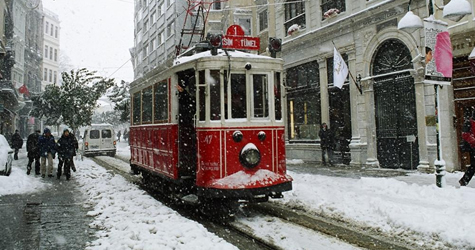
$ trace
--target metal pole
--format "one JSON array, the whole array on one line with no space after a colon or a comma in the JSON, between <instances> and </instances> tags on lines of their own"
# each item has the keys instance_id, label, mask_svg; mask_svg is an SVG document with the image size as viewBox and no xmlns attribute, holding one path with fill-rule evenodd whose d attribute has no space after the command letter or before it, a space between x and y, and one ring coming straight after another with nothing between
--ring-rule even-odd
<instances>
[{"instance_id":1,"label":"metal pole","mask_svg":"<svg viewBox=\"0 0 475 250\"><path fill-rule=\"evenodd\" d=\"M446 173L445 162L442 158L440 140L440 111L439 104L439 102L440 104L438 88L439 90L439 85L435 84L434 87L435 93L435 98L436 120L436 132L437 154L437 158L434 163L434 164L436 168L436 185L441 188L445 187L446 185L445 175Z\"/></svg>"}]
</instances>

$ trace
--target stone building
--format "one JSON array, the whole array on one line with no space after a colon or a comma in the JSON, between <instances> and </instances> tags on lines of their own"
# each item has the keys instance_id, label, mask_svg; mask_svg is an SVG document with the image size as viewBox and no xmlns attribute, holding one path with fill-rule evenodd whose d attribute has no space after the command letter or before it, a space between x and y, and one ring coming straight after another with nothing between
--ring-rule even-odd
<instances>
[{"instance_id":1,"label":"stone building","mask_svg":"<svg viewBox=\"0 0 475 250\"><path fill-rule=\"evenodd\" d=\"M409 33L397 29L398 21L407 13L408 1L324 0L319 1L280 1L276 6L276 36L284 38L281 56L285 61L288 108L288 138L287 153L289 158L297 158L309 161L320 161L318 134L321 123L326 122L336 134L336 153L340 161L353 165L392 168L418 169L422 171L433 171L437 152L436 127L440 132L442 155L448 171L460 169L457 135L460 129L460 115L454 113L454 88L457 84L457 68L453 85L438 89L440 120L437 125L434 85L424 83L424 29ZM346 62L351 73L342 89L333 86L333 50L335 46ZM458 39L469 42L466 38L474 23L473 15L465 17L458 25L449 22L449 30L455 47ZM430 16L426 0L412 1L411 10L422 18ZM454 61L462 60L466 66L469 49L465 51L454 49ZM435 18L441 18L442 12L435 8ZM356 82L361 83L362 93L358 90ZM436 1L439 7L448 2Z\"/></svg>"}]
</instances>

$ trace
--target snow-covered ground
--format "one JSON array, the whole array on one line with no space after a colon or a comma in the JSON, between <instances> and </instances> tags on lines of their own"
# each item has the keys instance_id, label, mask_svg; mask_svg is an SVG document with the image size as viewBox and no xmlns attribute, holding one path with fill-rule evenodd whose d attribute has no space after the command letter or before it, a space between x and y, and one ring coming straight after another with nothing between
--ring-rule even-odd
<instances>
[{"instance_id":1,"label":"snow-covered ground","mask_svg":"<svg viewBox=\"0 0 475 250\"><path fill-rule=\"evenodd\" d=\"M208 231L200 224L183 217L174 211L148 195L145 191L141 190L135 185L128 182L121 176L112 174L87 158L83 161L77 162L79 171L74 175L82 189L88 196L91 210L87 215L94 217L94 221L90 226L99 230L95 235L99 238L89 245L88 249L236 249L235 247Z\"/></svg>"},{"instance_id":2,"label":"snow-covered ground","mask_svg":"<svg viewBox=\"0 0 475 250\"><path fill-rule=\"evenodd\" d=\"M296 172L288 172L294 178L293 190L284 194L284 199L276 201L308 212L315 215L322 215L357 224L363 228L377 230L390 236L395 235L402 237L427 249L441 249L453 247L457 249L475 249L475 238L472 234L475 230L475 189L473 188L475 180L467 187L460 187L454 184L461 178L462 173L448 173L446 177L448 183L454 183L444 188L438 188L435 184L435 175L418 173L392 178L364 178L358 179L294 173ZM451 246L443 246L448 242Z\"/></svg>"},{"instance_id":3,"label":"snow-covered ground","mask_svg":"<svg viewBox=\"0 0 475 250\"><path fill-rule=\"evenodd\" d=\"M285 193L283 199L273 201L303 210L312 215L322 215L358 225L367 230L375 230L390 235L397 235L428 249L475 249L475 239L473 235L475 229L475 180L466 187L460 187L456 184L462 173L447 173L447 188L436 188L434 175L417 173L393 178L372 178L366 177L358 179L288 172L294 178L293 190ZM235 249L235 247L209 232L199 224L184 218L172 210L150 197L133 184L129 183L122 177L111 173L86 158L84 161L75 161L79 172L73 173L73 181L77 181L89 200L86 205L90 210L88 216L94 217L94 221L90 226L97 229L97 240L89 244L89 249L156 249L159 245L160 249ZM42 180L34 175L26 176L26 166L18 166L18 161L14 161L11 177L0 176L0 196L9 194L33 192L47 188L51 179ZM263 232L277 230L282 232L274 238L275 244L294 249L306 249L305 245L309 241L285 236L296 235L305 236L306 232L293 229L274 229L277 222L256 217L248 220L247 225ZM127 143L119 142L117 155L126 159L130 157ZM347 249L349 246L338 246L329 240L332 249ZM301 160L290 160L287 164L300 164ZM127 170L127 163L122 162L122 170ZM20 152L20 157L26 157L25 153Z\"/></svg>"}]
</instances>

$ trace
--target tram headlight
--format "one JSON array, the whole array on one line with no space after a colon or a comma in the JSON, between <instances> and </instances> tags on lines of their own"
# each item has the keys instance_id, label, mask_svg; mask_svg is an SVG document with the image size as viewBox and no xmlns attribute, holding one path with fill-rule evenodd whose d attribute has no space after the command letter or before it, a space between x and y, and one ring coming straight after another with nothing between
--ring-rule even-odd
<instances>
[{"instance_id":1,"label":"tram headlight","mask_svg":"<svg viewBox=\"0 0 475 250\"><path fill-rule=\"evenodd\" d=\"M252 143L249 143L241 150L240 155L240 161L243 166L249 168L253 168L257 166L260 162L261 158L261 155L257 147Z\"/></svg>"},{"instance_id":2,"label":"tram headlight","mask_svg":"<svg viewBox=\"0 0 475 250\"><path fill-rule=\"evenodd\" d=\"M264 141L266 137L266 133L264 131L260 131L258 134L258 138L260 141Z\"/></svg>"},{"instance_id":3,"label":"tram headlight","mask_svg":"<svg viewBox=\"0 0 475 250\"><path fill-rule=\"evenodd\" d=\"M243 135L241 131L238 130L234 132L233 135L233 140L236 142L241 142L243 138Z\"/></svg>"}]
</instances>

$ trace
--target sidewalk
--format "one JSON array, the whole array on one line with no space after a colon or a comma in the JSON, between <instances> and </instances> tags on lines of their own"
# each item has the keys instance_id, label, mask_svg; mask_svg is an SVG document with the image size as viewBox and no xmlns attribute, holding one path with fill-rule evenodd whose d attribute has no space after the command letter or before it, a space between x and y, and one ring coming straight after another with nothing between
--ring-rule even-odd
<instances>
[{"instance_id":1,"label":"sidewalk","mask_svg":"<svg viewBox=\"0 0 475 250\"><path fill-rule=\"evenodd\" d=\"M362 229L377 232L415 245L417 249L475 249L475 238L472 233L475 229L475 179L467 187L460 187L458 181L462 176L463 172L447 173L446 178L447 184L445 188L436 187L436 174L424 174L416 171L353 167L342 165L330 167L324 167L317 163L305 163L300 160L287 160L288 173L293 179L293 190L285 193L282 200L271 201L295 208L299 211L315 216L321 216L344 222Z\"/></svg>"},{"instance_id":2,"label":"sidewalk","mask_svg":"<svg viewBox=\"0 0 475 250\"><path fill-rule=\"evenodd\" d=\"M336 177L356 178L357 179L364 177L389 178L393 178L397 180L403 181L409 184L427 185L436 184L436 174L429 174L421 173L416 170L394 169L379 168L361 167L338 164L331 166L323 166L319 163L306 163L300 160L287 160L287 169L296 173L309 174L313 174ZM445 177L447 186L460 187L458 181L464 173L462 172L456 172L452 173L447 173ZM475 179L466 186L475 188Z\"/></svg>"},{"instance_id":3,"label":"sidewalk","mask_svg":"<svg viewBox=\"0 0 475 250\"><path fill-rule=\"evenodd\" d=\"M79 189L73 173L70 181L66 181L64 176L59 180L47 177L43 179L39 175L35 176L34 171L27 177L26 172L27 158L24 150L20 150L19 160L13 162L16 171L12 171L12 176L3 178L0 187L4 187L9 181L16 180L16 183L7 184L16 194L5 195L1 194L10 191L3 188L0 192L0 221L4 230L0 235L0 249L84 249L87 243L92 241L95 230L91 230L88 225L92 222L92 218L86 216L88 208L85 197ZM54 162L55 172L58 162L57 158Z\"/></svg>"}]
</instances>

